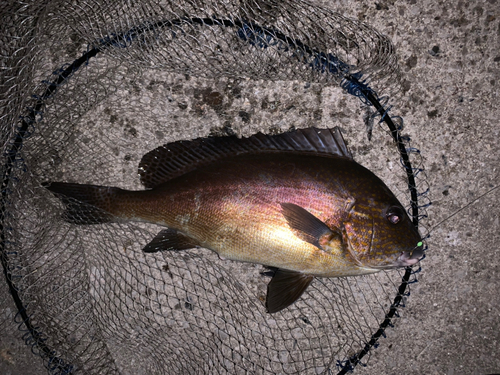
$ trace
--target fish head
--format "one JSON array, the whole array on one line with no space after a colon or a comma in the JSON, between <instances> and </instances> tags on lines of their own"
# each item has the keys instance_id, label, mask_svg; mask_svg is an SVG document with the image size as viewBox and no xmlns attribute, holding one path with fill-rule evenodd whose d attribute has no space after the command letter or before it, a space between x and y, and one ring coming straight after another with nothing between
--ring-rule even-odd
<instances>
[{"instance_id":1,"label":"fish head","mask_svg":"<svg viewBox=\"0 0 500 375\"><path fill-rule=\"evenodd\" d=\"M350 210L348 219L344 223L344 231L343 236L350 256L360 267L378 270L401 267L411 266L417 263L423 256L423 247L420 234L403 207L390 192L384 199L370 199L354 204Z\"/></svg>"}]
</instances>

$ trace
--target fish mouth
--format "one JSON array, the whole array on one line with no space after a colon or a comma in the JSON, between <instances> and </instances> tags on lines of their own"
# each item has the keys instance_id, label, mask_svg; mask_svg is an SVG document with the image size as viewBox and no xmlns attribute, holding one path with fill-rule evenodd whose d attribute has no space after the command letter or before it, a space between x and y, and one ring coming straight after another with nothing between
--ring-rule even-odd
<instances>
[{"instance_id":1,"label":"fish mouth","mask_svg":"<svg viewBox=\"0 0 500 375\"><path fill-rule=\"evenodd\" d=\"M392 264L388 265L383 265L379 266L363 264L358 258L354 250L348 236L346 236L347 241L347 249L350 255L351 259L355 262L358 267L368 271L372 271L377 272L386 269L398 268L412 266L416 264L423 258L424 254L423 246L416 247L412 250L406 251L401 252L401 254Z\"/></svg>"},{"instance_id":2,"label":"fish mouth","mask_svg":"<svg viewBox=\"0 0 500 375\"><path fill-rule=\"evenodd\" d=\"M423 258L424 254L424 249L423 245L417 246L410 250L402 251L397 259L392 261L392 262L388 259L389 264L377 265L365 264L359 259L350 239L348 234L344 233L345 242L347 243L347 251L351 259L358 267L367 271L376 272L386 269L398 268L412 266L416 264ZM371 249L373 242L373 234L372 236L370 246Z\"/></svg>"},{"instance_id":3,"label":"fish mouth","mask_svg":"<svg viewBox=\"0 0 500 375\"><path fill-rule=\"evenodd\" d=\"M422 247L418 247L414 249L415 250L402 252L402 253L396 262L396 267L401 267L412 266L419 262L422 258L424 254L424 251Z\"/></svg>"},{"instance_id":4,"label":"fish mouth","mask_svg":"<svg viewBox=\"0 0 500 375\"><path fill-rule=\"evenodd\" d=\"M390 269L406 267L410 267L418 263L423 257L424 253L423 249L419 248L412 251L405 251L401 253L401 254L392 264L380 266L371 266L369 267L378 271ZM364 268L368 268L365 265Z\"/></svg>"},{"instance_id":5,"label":"fish mouth","mask_svg":"<svg viewBox=\"0 0 500 375\"><path fill-rule=\"evenodd\" d=\"M403 251L393 264L378 267L374 266L371 267L379 270L388 269L407 267L410 267L418 263L422 259L424 255L424 251L422 247L419 247L409 251Z\"/></svg>"}]
</instances>

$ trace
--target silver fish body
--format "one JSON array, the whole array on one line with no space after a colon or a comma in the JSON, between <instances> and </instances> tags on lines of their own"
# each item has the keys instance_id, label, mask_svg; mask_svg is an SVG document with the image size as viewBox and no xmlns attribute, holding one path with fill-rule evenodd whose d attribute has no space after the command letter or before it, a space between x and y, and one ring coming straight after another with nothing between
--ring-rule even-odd
<instances>
[{"instance_id":1,"label":"silver fish body","mask_svg":"<svg viewBox=\"0 0 500 375\"><path fill-rule=\"evenodd\" d=\"M315 277L353 276L377 272L384 269L414 265L421 257L420 236L399 201L379 178L351 158L339 131L310 128L275 136L256 135L245 139L211 139L165 145L144 156L140 166L141 179L148 190L130 191L114 188L54 182L46 184L47 188L61 197L67 206L65 217L69 221L80 224L92 224L115 220L145 221L166 226L143 250L147 252L186 249L198 246L210 249L229 259L266 265L278 269L268 287L267 307L269 312L279 311L295 301Z\"/></svg>"}]
</instances>

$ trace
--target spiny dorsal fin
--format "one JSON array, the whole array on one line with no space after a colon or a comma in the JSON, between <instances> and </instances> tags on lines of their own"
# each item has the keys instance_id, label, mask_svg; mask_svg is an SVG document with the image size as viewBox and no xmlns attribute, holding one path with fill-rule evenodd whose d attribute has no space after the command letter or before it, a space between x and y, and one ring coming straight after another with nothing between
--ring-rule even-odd
<instances>
[{"instance_id":1,"label":"spiny dorsal fin","mask_svg":"<svg viewBox=\"0 0 500 375\"><path fill-rule=\"evenodd\" d=\"M332 129L320 129L312 127L305 129L300 129L286 133L275 135L268 135L259 133L247 138L240 139L234 136L226 137L200 138L189 141L177 141L157 148L144 155L140 163L138 172L142 182L146 188L153 188L183 174L218 160L243 154L255 154L267 152L288 152L313 153L318 155L343 157L352 159L338 126Z\"/></svg>"}]
</instances>

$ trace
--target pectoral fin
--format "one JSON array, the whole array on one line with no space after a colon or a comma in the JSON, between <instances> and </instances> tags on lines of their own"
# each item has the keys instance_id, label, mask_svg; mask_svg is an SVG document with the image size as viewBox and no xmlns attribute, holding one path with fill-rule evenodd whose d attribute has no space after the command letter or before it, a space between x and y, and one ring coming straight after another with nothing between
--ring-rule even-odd
<instances>
[{"instance_id":1,"label":"pectoral fin","mask_svg":"<svg viewBox=\"0 0 500 375\"><path fill-rule=\"evenodd\" d=\"M278 269L270 282L269 281L266 302L267 311L270 313L275 313L293 304L303 293L310 284L313 278L313 276L294 271Z\"/></svg>"},{"instance_id":2,"label":"pectoral fin","mask_svg":"<svg viewBox=\"0 0 500 375\"><path fill-rule=\"evenodd\" d=\"M342 236L340 231L332 231L325 223L303 208L297 205L290 203L281 203L282 213L297 237L325 251L331 252L340 250L342 247Z\"/></svg>"},{"instance_id":3,"label":"pectoral fin","mask_svg":"<svg viewBox=\"0 0 500 375\"><path fill-rule=\"evenodd\" d=\"M201 245L198 242L183 234L173 229L166 229L161 231L154 237L152 241L147 244L142 250L147 253L152 253L160 251L170 250L184 250L194 248Z\"/></svg>"}]
</instances>

